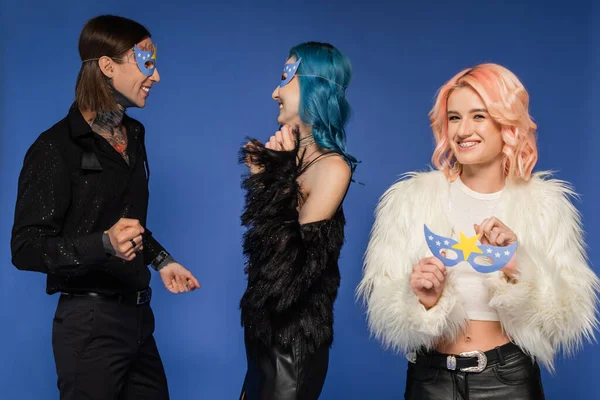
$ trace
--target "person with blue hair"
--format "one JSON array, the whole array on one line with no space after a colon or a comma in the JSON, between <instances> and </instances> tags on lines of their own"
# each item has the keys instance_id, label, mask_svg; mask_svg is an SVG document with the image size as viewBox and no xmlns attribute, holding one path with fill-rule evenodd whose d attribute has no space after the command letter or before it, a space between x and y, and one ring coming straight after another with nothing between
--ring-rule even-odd
<instances>
[{"instance_id":1,"label":"person with blue hair","mask_svg":"<svg viewBox=\"0 0 600 400\"><path fill-rule=\"evenodd\" d=\"M330 348L333 341L333 309L340 283L338 261L344 241L345 218L342 205L358 161L347 152L345 126L350 114L350 106L345 94L352 77L352 70L349 59L328 43L307 42L291 48L281 79L272 96L279 106L278 122L281 128L264 144L253 138L240 150L240 161L249 167L249 174L245 175L242 185L246 192L245 206L241 220L247 230L244 235L243 251L247 261L248 285L240 303L242 323L244 330L248 367L240 398L246 400L310 400L319 398L327 374Z\"/></svg>"}]
</instances>

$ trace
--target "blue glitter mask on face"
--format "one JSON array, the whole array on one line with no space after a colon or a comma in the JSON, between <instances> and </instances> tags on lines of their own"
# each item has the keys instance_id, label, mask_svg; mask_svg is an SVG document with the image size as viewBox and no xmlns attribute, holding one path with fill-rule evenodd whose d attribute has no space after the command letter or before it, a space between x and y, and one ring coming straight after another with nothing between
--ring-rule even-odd
<instances>
[{"instance_id":1,"label":"blue glitter mask on face","mask_svg":"<svg viewBox=\"0 0 600 400\"><path fill-rule=\"evenodd\" d=\"M142 50L136 45L134 45L135 59L139 69L144 75L148 76L152 76L156 68L156 54L157 52L155 44L152 51L146 51Z\"/></svg>"},{"instance_id":2,"label":"blue glitter mask on face","mask_svg":"<svg viewBox=\"0 0 600 400\"><path fill-rule=\"evenodd\" d=\"M284 68L282 74L282 78L280 83L280 87L283 87L287 85L293 78L297 71L301 61L301 57L299 60L294 63L286 64L285 63ZM284 80L283 75L283 74L287 74L287 76Z\"/></svg>"}]
</instances>

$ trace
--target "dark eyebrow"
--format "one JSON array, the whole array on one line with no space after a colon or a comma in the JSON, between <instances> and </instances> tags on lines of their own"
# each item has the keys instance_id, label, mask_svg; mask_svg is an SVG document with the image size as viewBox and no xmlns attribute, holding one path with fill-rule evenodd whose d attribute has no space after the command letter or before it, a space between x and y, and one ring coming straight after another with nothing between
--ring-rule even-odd
<instances>
[{"instance_id":1,"label":"dark eyebrow","mask_svg":"<svg viewBox=\"0 0 600 400\"><path fill-rule=\"evenodd\" d=\"M479 108L477 109L472 109L468 112L470 113L483 112L487 113L489 112L485 109L483 108ZM456 114L460 115L457 111L449 110L448 109L447 114Z\"/></svg>"}]
</instances>

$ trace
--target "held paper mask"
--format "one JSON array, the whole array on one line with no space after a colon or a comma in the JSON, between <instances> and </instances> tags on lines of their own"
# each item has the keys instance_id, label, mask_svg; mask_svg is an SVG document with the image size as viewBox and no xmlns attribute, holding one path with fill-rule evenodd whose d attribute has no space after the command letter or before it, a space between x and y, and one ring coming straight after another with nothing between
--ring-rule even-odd
<instances>
[{"instance_id":1,"label":"held paper mask","mask_svg":"<svg viewBox=\"0 0 600 400\"><path fill-rule=\"evenodd\" d=\"M437 235L430 231L428 227L424 224L424 231L427 244L433 255L442 261L446 267L450 267L454 266L463 261L467 261L477 272L484 273L489 273L497 271L504 267L512 258L518 246L516 242L508 246L502 247L483 245L476 245L479 235L469 238L459 231L460 241Z\"/></svg>"}]
</instances>

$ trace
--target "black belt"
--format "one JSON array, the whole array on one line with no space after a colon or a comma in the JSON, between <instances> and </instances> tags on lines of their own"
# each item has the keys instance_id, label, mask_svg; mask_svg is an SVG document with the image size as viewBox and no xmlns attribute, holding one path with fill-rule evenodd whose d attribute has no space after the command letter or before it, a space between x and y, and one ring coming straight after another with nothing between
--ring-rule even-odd
<instances>
[{"instance_id":1,"label":"black belt","mask_svg":"<svg viewBox=\"0 0 600 400\"><path fill-rule=\"evenodd\" d=\"M148 288L133 292L114 294L107 294L89 291L83 292L62 292L62 294L71 297L92 297L104 299L124 304L142 305L150 302L152 295L152 290L149 286Z\"/></svg>"},{"instance_id":2,"label":"black belt","mask_svg":"<svg viewBox=\"0 0 600 400\"><path fill-rule=\"evenodd\" d=\"M426 353L410 354L407 357L410 362L435 368L448 370L452 371L457 370L464 372L473 372L478 373L483 371L489 365L499 361L503 364L505 358L511 355L523 351L515 344L511 342L506 344L485 352L479 351L464 352L457 355L445 354L434 351Z\"/></svg>"}]
</instances>

